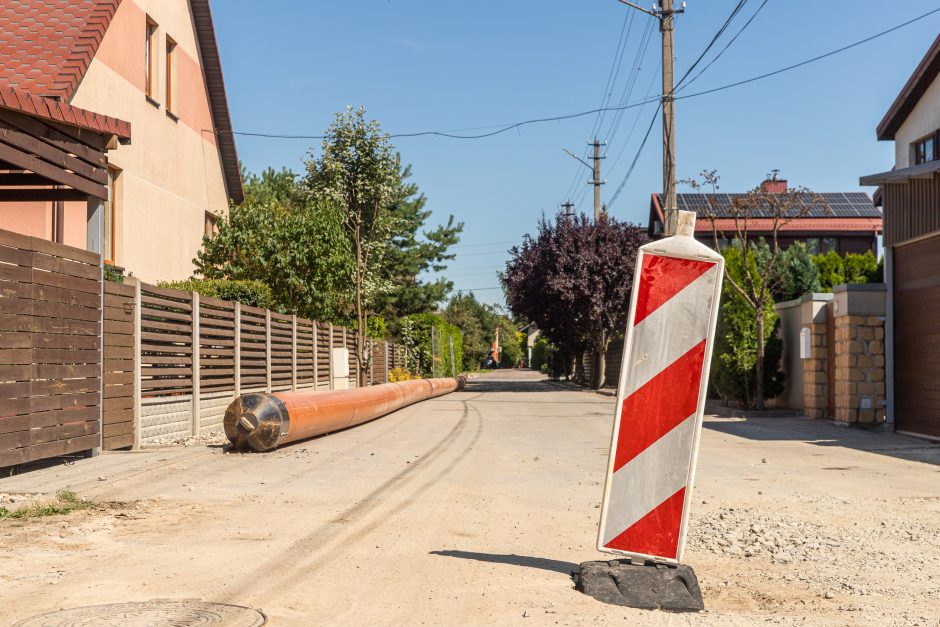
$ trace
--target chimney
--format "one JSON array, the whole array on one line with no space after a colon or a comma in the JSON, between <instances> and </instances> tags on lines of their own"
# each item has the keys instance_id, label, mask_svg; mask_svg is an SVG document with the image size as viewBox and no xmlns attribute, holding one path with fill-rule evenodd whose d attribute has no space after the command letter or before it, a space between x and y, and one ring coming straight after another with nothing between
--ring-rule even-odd
<instances>
[{"instance_id":1,"label":"chimney","mask_svg":"<svg viewBox=\"0 0 940 627\"><path fill-rule=\"evenodd\" d=\"M778 193L784 193L787 189L787 180L778 178L779 170L773 170L771 174L762 182L760 187L762 192L775 194Z\"/></svg>"}]
</instances>

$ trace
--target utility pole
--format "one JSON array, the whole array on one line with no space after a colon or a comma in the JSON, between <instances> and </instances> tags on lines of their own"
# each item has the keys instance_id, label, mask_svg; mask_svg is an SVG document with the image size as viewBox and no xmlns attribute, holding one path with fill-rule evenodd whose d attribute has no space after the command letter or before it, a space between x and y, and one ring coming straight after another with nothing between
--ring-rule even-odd
<instances>
[{"instance_id":1,"label":"utility pole","mask_svg":"<svg viewBox=\"0 0 940 627\"><path fill-rule=\"evenodd\" d=\"M607 145L600 143L596 138L592 144L593 148L593 180L588 182L594 186L594 216L595 224L600 221L602 211L600 187L605 183L601 179L600 160L604 158L600 153L601 145Z\"/></svg>"},{"instance_id":2,"label":"utility pole","mask_svg":"<svg viewBox=\"0 0 940 627\"><path fill-rule=\"evenodd\" d=\"M663 122L663 206L665 222L664 227L664 236L675 236L677 223L676 182L674 84L674 18L675 14L684 12L685 2L683 1L679 10L673 9L673 0L661 0L661 5L657 11L655 3L652 10L644 8L626 0L617 0L622 3L653 16L659 20L662 37L662 100Z\"/></svg>"},{"instance_id":3,"label":"utility pole","mask_svg":"<svg viewBox=\"0 0 940 627\"><path fill-rule=\"evenodd\" d=\"M569 200L561 204L561 207L565 210L566 220L570 223L572 215L572 209L575 205Z\"/></svg>"},{"instance_id":4,"label":"utility pole","mask_svg":"<svg viewBox=\"0 0 940 627\"><path fill-rule=\"evenodd\" d=\"M594 214L595 224L599 221L601 214L605 210L601 203L600 186L607 182L601 179L600 162L605 157L600 154L600 150L601 146L606 146L606 142L600 142L596 139L587 145L593 146L593 164L588 163L567 149L563 149L567 154L592 170L593 176L587 183L594 186Z\"/></svg>"}]
</instances>

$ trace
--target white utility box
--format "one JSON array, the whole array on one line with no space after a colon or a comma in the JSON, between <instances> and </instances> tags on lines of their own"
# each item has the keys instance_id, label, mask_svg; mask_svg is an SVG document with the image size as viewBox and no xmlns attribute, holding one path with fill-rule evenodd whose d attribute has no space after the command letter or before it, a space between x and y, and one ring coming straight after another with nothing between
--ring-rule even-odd
<instances>
[{"instance_id":1,"label":"white utility box","mask_svg":"<svg viewBox=\"0 0 940 627\"><path fill-rule=\"evenodd\" d=\"M333 383L333 389L340 390L349 388L349 350L344 347L335 347L331 349L331 375Z\"/></svg>"}]
</instances>

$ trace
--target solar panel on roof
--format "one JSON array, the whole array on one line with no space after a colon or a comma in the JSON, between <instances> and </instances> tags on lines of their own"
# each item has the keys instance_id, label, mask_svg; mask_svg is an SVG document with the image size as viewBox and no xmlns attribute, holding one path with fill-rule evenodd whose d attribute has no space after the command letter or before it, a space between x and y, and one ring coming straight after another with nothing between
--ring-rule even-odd
<instances>
[{"instance_id":1,"label":"solar panel on roof","mask_svg":"<svg viewBox=\"0 0 940 627\"><path fill-rule=\"evenodd\" d=\"M868 195L863 192L853 192L847 193L818 193L824 203L811 204L807 196L804 202L806 216L816 218L832 217L853 218L877 218L881 215ZM719 217L732 217L734 213L734 200L746 195L721 193L717 194L684 193L677 195L677 205L681 210L695 211L701 216L712 211ZM750 212L751 217L771 217L771 212L756 209Z\"/></svg>"}]
</instances>

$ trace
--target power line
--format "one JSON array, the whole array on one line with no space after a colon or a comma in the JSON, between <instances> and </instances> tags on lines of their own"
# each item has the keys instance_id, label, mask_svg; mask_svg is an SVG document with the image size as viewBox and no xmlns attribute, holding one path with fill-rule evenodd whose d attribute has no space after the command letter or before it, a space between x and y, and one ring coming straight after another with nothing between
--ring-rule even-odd
<instances>
[{"instance_id":1,"label":"power line","mask_svg":"<svg viewBox=\"0 0 940 627\"><path fill-rule=\"evenodd\" d=\"M609 201L608 208L612 207L631 176L635 168L644 149L659 113L662 108L660 104L654 112L648 128L633 160L629 169Z\"/></svg>"},{"instance_id":2,"label":"power line","mask_svg":"<svg viewBox=\"0 0 940 627\"><path fill-rule=\"evenodd\" d=\"M616 84L616 80L626 47L626 42L632 29L635 14L631 12L625 15L617 46L602 96L601 107L607 107L610 103L610 98ZM565 198L570 198L578 188L577 186L581 173L579 168L575 173L564 195ZM595 137L603 123L606 112L599 112L594 122L590 136ZM586 159L590 151L586 147L581 158Z\"/></svg>"},{"instance_id":3,"label":"power line","mask_svg":"<svg viewBox=\"0 0 940 627\"><path fill-rule=\"evenodd\" d=\"M678 81L673 91L673 93L678 89L694 69L703 59L711 48L717 41L725 31L736 16L747 2L749 0L740 0L723 24L715 34L709 43L698 57Z\"/></svg>"},{"instance_id":4,"label":"power line","mask_svg":"<svg viewBox=\"0 0 940 627\"><path fill-rule=\"evenodd\" d=\"M738 31L708 64L707 64L692 78L686 83L677 89L677 91L687 87L695 81L717 61L750 25L767 4L769 0L764 0L757 9Z\"/></svg>"},{"instance_id":5,"label":"power line","mask_svg":"<svg viewBox=\"0 0 940 627\"><path fill-rule=\"evenodd\" d=\"M601 107L575 113L529 119L499 127L492 132L470 135L461 135L444 131L426 131L389 134L388 138L406 138L434 136L456 139L482 139L494 136L529 125L551 122L560 122L596 114L603 111L618 111L636 108L654 102L661 101L661 95L654 98L616 106ZM676 96L675 99L686 99L706 95L744 85L777 75L827 58L877 39L940 12L939 7L895 26L842 47L794 64L783 67L776 70L724 85L694 93ZM275 139L325 139L324 135L303 135L234 131L215 131L216 134L224 134Z\"/></svg>"},{"instance_id":6,"label":"power line","mask_svg":"<svg viewBox=\"0 0 940 627\"><path fill-rule=\"evenodd\" d=\"M709 94L747 84L783 73L829 57L864 44L900 29L923 19L940 11L940 6L919 16L853 43L795 64L791 65L760 75L714 88L681 96L677 96L676 99L685 99Z\"/></svg>"},{"instance_id":7,"label":"power line","mask_svg":"<svg viewBox=\"0 0 940 627\"><path fill-rule=\"evenodd\" d=\"M792 70L829 57L866 43L900 29L936 13L940 12L940 8L936 8L912 19L858 41L815 57L781 68L777 70L722 86L694 93L676 96L675 99L685 99L713 93L753 82ZM647 132L626 175L609 201L608 206L611 208L632 174L649 137L650 132L660 109L658 107ZM701 75L707 67L694 78ZM741 29L747 27L751 20ZM763 7L763 3L758 11Z\"/></svg>"}]
</instances>

